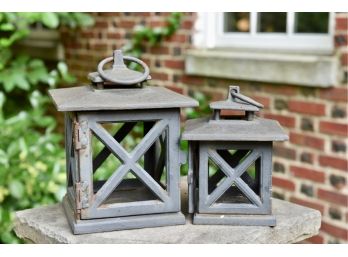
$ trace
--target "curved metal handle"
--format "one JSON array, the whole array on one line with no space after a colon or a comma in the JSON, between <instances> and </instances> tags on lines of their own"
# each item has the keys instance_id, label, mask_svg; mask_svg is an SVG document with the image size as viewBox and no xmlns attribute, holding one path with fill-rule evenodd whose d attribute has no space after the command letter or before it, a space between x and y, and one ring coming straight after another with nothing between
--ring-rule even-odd
<instances>
[{"instance_id":1,"label":"curved metal handle","mask_svg":"<svg viewBox=\"0 0 348 257\"><path fill-rule=\"evenodd\" d=\"M100 76L101 77L105 80L118 84L127 85L136 84L144 81L148 78L149 74L149 67L142 61L134 57L128 56L122 56L122 51L120 50L116 50L113 57L108 57L102 60L98 65L97 70ZM109 62L114 61L114 63L112 67L112 70L123 69L128 69L124 63L124 59L125 60L137 63L143 67L144 71L142 76L136 79L128 80L122 80L116 79L106 74L103 69L104 65Z\"/></svg>"},{"instance_id":2,"label":"curved metal handle","mask_svg":"<svg viewBox=\"0 0 348 257\"><path fill-rule=\"evenodd\" d=\"M253 105L259 108L264 108L264 106L260 103L256 101L251 98L244 95L240 93L239 92L239 87L237 86L230 86L230 94L232 98L236 98L251 105Z\"/></svg>"}]
</instances>

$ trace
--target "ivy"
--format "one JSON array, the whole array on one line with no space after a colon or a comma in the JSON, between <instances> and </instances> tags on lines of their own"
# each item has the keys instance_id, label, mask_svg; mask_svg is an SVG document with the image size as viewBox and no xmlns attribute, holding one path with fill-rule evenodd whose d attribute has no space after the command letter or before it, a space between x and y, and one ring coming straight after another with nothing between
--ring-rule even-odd
<instances>
[{"instance_id":1,"label":"ivy","mask_svg":"<svg viewBox=\"0 0 348 257\"><path fill-rule=\"evenodd\" d=\"M39 205L55 203L60 200L65 192L65 153L62 143L62 135L55 133L56 123L55 119L47 114L48 105L50 101L46 95L46 90L62 83L70 83L74 82L74 77L69 74L67 65L63 62L58 62L55 68L50 69L42 59L34 58L27 54L18 54L13 50L16 44L30 35L32 26L42 27L46 29L57 29L61 26L66 26L72 29L92 25L94 20L89 15L81 13L0 13L0 145L0 243L15 243L20 242L12 231L14 212L21 209L31 208Z\"/></svg>"},{"instance_id":2,"label":"ivy","mask_svg":"<svg viewBox=\"0 0 348 257\"><path fill-rule=\"evenodd\" d=\"M130 42L124 46L123 51L128 54L138 58L140 57L143 51L145 43L151 46L157 46L166 38L171 36L179 29L181 22L182 17L182 13L171 13L169 17L167 18L166 22L166 26L162 27L156 27L152 28L148 26L141 25L137 25L134 29L132 38Z\"/></svg>"}]
</instances>

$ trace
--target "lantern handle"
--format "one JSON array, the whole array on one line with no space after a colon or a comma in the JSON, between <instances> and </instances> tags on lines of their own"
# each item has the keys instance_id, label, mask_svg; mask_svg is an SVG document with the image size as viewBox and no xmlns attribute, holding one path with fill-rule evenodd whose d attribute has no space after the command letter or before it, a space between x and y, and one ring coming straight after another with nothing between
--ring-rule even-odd
<instances>
[{"instance_id":1,"label":"lantern handle","mask_svg":"<svg viewBox=\"0 0 348 257\"><path fill-rule=\"evenodd\" d=\"M108 57L102 60L98 65L97 70L101 78L105 79L104 80L123 85L130 85L140 83L146 80L149 76L149 67L142 61L134 57L130 56L123 56L121 50L115 50L113 55L112 57ZM133 79L121 80L109 75L104 72L103 68L105 64L110 62L113 61L112 70L111 68L112 71L119 70L123 70L125 71L129 70L126 65L124 64L124 60L134 62L140 65L144 70L144 71L141 77Z\"/></svg>"},{"instance_id":2,"label":"lantern handle","mask_svg":"<svg viewBox=\"0 0 348 257\"><path fill-rule=\"evenodd\" d=\"M230 86L229 91L230 91L229 98L230 100L234 101L236 98L244 102L257 107L260 108L264 108L264 105L256 101L251 98L240 93L239 92L239 86Z\"/></svg>"}]
</instances>

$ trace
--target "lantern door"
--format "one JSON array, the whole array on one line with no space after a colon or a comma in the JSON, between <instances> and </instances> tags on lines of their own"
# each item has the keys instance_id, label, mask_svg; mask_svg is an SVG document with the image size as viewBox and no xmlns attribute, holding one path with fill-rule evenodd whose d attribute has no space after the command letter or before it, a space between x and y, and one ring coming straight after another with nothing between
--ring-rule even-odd
<instances>
[{"instance_id":1,"label":"lantern door","mask_svg":"<svg viewBox=\"0 0 348 257\"><path fill-rule=\"evenodd\" d=\"M200 142L199 147L199 180L198 213L205 213L238 214L271 214L271 209L270 197L271 195L271 178L272 156L272 143L270 142L209 142Z\"/></svg>"},{"instance_id":2,"label":"lantern door","mask_svg":"<svg viewBox=\"0 0 348 257\"><path fill-rule=\"evenodd\" d=\"M81 219L116 217L172 212L180 212L179 178L180 174L179 129L179 109L160 109L154 110L114 111L79 113L78 117L79 129L79 141L74 145L78 148L79 158L79 170L80 176L78 197L80 201L80 211Z\"/></svg>"}]
</instances>

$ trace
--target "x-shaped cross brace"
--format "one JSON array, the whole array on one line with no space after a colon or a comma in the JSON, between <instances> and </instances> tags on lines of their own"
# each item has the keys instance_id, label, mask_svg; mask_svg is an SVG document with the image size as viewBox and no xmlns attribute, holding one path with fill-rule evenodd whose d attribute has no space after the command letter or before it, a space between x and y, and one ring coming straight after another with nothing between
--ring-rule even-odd
<instances>
[{"instance_id":1,"label":"x-shaped cross brace","mask_svg":"<svg viewBox=\"0 0 348 257\"><path fill-rule=\"evenodd\" d=\"M258 207L262 207L262 203L259 197L255 193L243 180L241 176L252 163L256 161L256 159L260 157L261 154L259 150L253 150L250 155L247 156L244 161L239 164L236 168L232 168L215 150L209 149L208 154L213 161L217 164L222 171L226 174L227 178L220 184L216 188L207 198L205 202L206 205L210 206L222 196L231 186L234 183L249 200Z\"/></svg>"},{"instance_id":2,"label":"x-shaped cross brace","mask_svg":"<svg viewBox=\"0 0 348 257\"><path fill-rule=\"evenodd\" d=\"M112 153L122 161L122 165L114 172L98 191L95 195L95 199L91 207L92 208L98 208L122 181L127 172L130 171L149 187L152 192L156 195L164 202L169 201L169 197L167 193L144 169L137 163L140 159L163 132L164 128L165 130L169 123L165 120L160 120L149 131L131 153L128 153L99 123L93 122L90 123L90 128L102 143L109 148Z\"/></svg>"}]
</instances>

